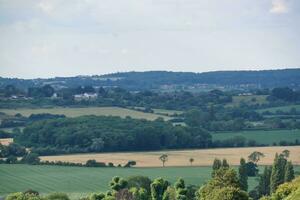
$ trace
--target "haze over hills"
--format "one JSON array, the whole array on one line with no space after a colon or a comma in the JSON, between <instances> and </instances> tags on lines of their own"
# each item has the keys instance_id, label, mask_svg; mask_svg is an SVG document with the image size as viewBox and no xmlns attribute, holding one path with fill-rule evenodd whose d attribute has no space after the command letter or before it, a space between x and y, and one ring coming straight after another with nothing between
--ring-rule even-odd
<instances>
[{"instance_id":1,"label":"haze over hills","mask_svg":"<svg viewBox=\"0 0 300 200\"><path fill-rule=\"evenodd\" d=\"M0 87L11 84L13 84L20 88L24 88L48 84L58 88L63 87L74 87L84 85L89 85L101 87L121 87L130 90L166 89L182 89L186 87L199 87L218 88L219 85L221 89L229 87L238 89L241 88L264 88L283 87L285 86L293 88L298 88L300 85L300 68L296 68L294 69L266 70L258 71L219 71L199 73L189 72L154 71L138 72L127 72L88 76L63 77L59 77L44 79L29 79L7 78L0 78Z\"/></svg>"}]
</instances>

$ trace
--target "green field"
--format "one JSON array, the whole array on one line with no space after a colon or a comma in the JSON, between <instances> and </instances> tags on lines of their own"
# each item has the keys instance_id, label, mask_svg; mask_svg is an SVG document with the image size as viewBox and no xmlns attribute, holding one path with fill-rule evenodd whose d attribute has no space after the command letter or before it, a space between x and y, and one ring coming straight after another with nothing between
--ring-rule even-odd
<instances>
[{"instance_id":1,"label":"green field","mask_svg":"<svg viewBox=\"0 0 300 200\"><path fill-rule=\"evenodd\" d=\"M285 112L289 112L292 108L294 108L298 111L300 111L300 105L290 105L288 106L274 107L265 109L261 109L257 110L260 114L261 113L265 111L270 111L268 112L274 113L278 110Z\"/></svg>"},{"instance_id":2,"label":"green field","mask_svg":"<svg viewBox=\"0 0 300 200\"><path fill-rule=\"evenodd\" d=\"M267 103L267 95L251 95L249 96L233 96L232 101L232 102L227 104L227 106L239 106L239 104L243 102L249 104L262 104Z\"/></svg>"},{"instance_id":3,"label":"green field","mask_svg":"<svg viewBox=\"0 0 300 200\"><path fill-rule=\"evenodd\" d=\"M108 190L108 183L112 177L117 176L126 177L134 175L143 175L151 178L162 177L173 183L180 177L184 178L187 184L201 185L210 178L211 171L211 167L186 167L152 168L95 168L75 167L53 166L44 166L24 165L20 164L10 165L2 164L0 167L0 197L9 193L31 189L39 191L40 193L61 192L65 192L71 195L72 198L85 195L88 193L99 191L104 191ZM253 188L256 184L255 178L249 179L250 188Z\"/></svg>"},{"instance_id":4,"label":"green field","mask_svg":"<svg viewBox=\"0 0 300 200\"><path fill-rule=\"evenodd\" d=\"M124 117L129 116L133 118L141 119L154 120L160 117L165 118L163 119L168 120L172 118L162 115L154 114L150 113L146 113L119 107L95 107L77 108L61 107L57 107L55 108L44 108L34 109L30 108L10 109L0 109L0 112L3 112L9 115L14 115L18 113L22 114L24 116L29 116L32 114L46 113L55 114L63 114L67 116L68 117L76 117L84 115L95 115L99 116L102 115L109 116L109 115L113 116L117 116Z\"/></svg>"},{"instance_id":5,"label":"green field","mask_svg":"<svg viewBox=\"0 0 300 200\"><path fill-rule=\"evenodd\" d=\"M282 141L294 142L297 138L300 142L300 130L279 130L265 131L259 130L257 131L250 131L230 132L222 132L214 133L212 134L213 140L224 140L238 136L242 136L246 138L248 140L255 140L257 143L262 144L267 144L271 145L275 142L278 143Z\"/></svg>"}]
</instances>

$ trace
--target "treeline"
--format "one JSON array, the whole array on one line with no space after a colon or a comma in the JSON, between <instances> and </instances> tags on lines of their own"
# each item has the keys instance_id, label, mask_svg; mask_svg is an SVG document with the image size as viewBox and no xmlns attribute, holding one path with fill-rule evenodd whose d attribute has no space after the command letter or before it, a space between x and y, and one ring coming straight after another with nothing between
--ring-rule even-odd
<instances>
[{"instance_id":1,"label":"treeline","mask_svg":"<svg viewBox=\"0 0 300 200\"><path fill-rule=\"evenodd\" d=\"M29 148L40 155L48 155L62 153L95 152L133 151L141 151L165 149L190 148L205 148L211 146L211 135L206 131L200 128L187 127L183 126L173 126L172 123L164 121L160 118L154 121L134 119L128 117L124 119L119 117L91 116L86 116L75 118L63 118L47 120L43 120L32 123L25 128L22 133L19 133L15 138L15 142Z\"/></svg>"}]
</instances>

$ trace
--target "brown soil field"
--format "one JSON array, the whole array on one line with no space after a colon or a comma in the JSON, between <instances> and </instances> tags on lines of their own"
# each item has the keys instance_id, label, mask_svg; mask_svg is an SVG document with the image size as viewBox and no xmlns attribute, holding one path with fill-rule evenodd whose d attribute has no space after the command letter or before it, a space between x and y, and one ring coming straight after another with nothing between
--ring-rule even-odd
<instances>
[{"instance_id":1,"label":"brown soil field","mask_svg":"<svg viewBox=\"0 0 300 200\"><path fill-rule=\"evenodd\" d=\"M8 145L11 143L13 143L13 138L3 138L5 139L0 139L0 144L7 146Z\"/></svg>"},{"instance_id":2,"label":"brown soil field","mask_svg":"<svg viewBox=\"0 0 300 200\"><path fill-rule=\"evenodd\" d=\"M221 159L226 158L231 165L239 165L240 158L243 157L247 159L248 155L254 151L258 151L264 153L265 157L260 160L259 163L261 165L271 165L273 161L274 157L276 153L280 153L286 149L290 151L290 155L289 159L296 165L300 165L300 146L291 146L285 147L281 146L279 147L258 147L236 148L209 149L193 150L183 150L165 151L143 152L121 153L112 153L78 154L69 155L49 156L42 156L41 159L45 161L64 161L78 163L84 163L90 159L94 159L100 162L104 162L106 163L111 162L115 164L125 164L129 160L133 160L137 162L137 167L158 167L162 166L159 156L163 154L168 154L168 160L165 165L168 166L190 166L189 158L194 158L193 166L210 166L215 158Z\"/></svg>"}]
</instances>

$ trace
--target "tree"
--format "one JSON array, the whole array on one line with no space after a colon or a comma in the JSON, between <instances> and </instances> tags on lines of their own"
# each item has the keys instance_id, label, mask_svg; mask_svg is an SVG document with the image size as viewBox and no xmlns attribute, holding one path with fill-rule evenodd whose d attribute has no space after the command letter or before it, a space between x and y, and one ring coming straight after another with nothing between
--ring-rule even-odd
<instances>
[{"instance_id":1,"label":"tree","mask_svg":"<svg viewBox=\"0 0 300 200\"><path fill-rule=\"evenodd\" d=\"M257 151L255 151L249 155L248 158L249 161L256 163L263 157L264 157L266 156L262 153Z\"/></svg>"},{"instance_id":2,"label":"tree","mask_svg":"<svg viewBox=\"0 0 300 200\"><path fill-rule=\"evenodd\" d=\"M169 182L164 180L165 179L160 178L156 178L158 179L155 179L152 183L150 187L151 189L151 199L154 200L163 200L163 196L169 185Z\"/></svg>"},{"instance_id":3,"label":"tree","mask_svg":"<svg viewBox=\"0 0 300 200\"><path fill-rule=\"evenodd\" d=\"M221 160L220 160L216 158L215 157L212 167L212 177L214 177L215 171L221 168L222 167L222 163Z\"/></svg>"},{"instance_id":4,"label":"tree","mask_svg":"<svg viewBox=\"0 0 300 200\"><path fill-rule=\"evenodd\" d=\"M40 159L38 154L34 153L29 153L23 156L21 161L24 163L30 164L35 165L33 164L38 164L40 163Z\"/></svg>"},{"instance_id":5,"label":"tree","mask_svg":"<svg viewBox=\"0 0 300 200\"><path fill-rule=\"evenodd\" d=\"M113 177L109 184L110 188L113 190L118 192L119 191L122 189L126 188L128 184L129 183L125 180L117 176L115 177Z\"/></svg>"},{"instance_id":6,"label":"tree","mask_svg":"<svg viewBox=\"0 0 300 200\"><path fill-rule=\"evenodd\" d=\"M239 187L239 180L237 176L237 174L235 170L231 168L223 168L223 167L218 170L216 170L215 175L208 183L201 187L199 191L197 193L197 199L200 200L221 200L219 199L226 200L248 200L248 194L244 191L242 191Z\"/></svg>"},{"instance_id":7,"label":"tree","mask_svg":"<svg viewBox=\"0 0 300 200\"><path fill-rule=\"evenodd\" d=\"M63 193L59 193L58 192L50 194L45 197L46 200L70 200L67 194ZM96 200L102 200L100 199L93 199Z\"/></svg>"},{"instance_id":8,"label":"tree","mask_svg":"<svg viewBox=\"0 0 300 200\"><path fill-rule=\"evenodd\" d=\"M190 158L189 161L191 163L191 167L194 161L194 158Z\"/></svg>"},{"instance_id":9,"label":"tree","mask_svg":"<svg viewBox=\"0 0 300 200\"><path fill-rule=\"evenodd\" d=\"M141 188L132 187L129 191L131 192L134 200L146 200L150 199L148 198L148 194L146 190L147 189Z\"/></svg>"},{"instance_id":10,"label":"tree","mask_svg":"<svg viewBox=\"0 0 300 200\"><path fill-rule=\"evenodd\" d=\"M104 142L102 138L94 138L93 140L92 138L92 143L90 147L91 151L95 152L99 152L103 149L104 145Z\"/></svg>"},{"instance_id":11,"label":"tree","mask_svg":"<svg viewBox=\"0 0 300 200\"><path fill-rule=\"evenodd\" d=\"M168 160L168 155L166 154L164 154L159 157L159 158L163 164L163 167L165 167L165 162L169 161Z\"/></svg>"},{"instance_id":12,"label":"tree","mask_svg":"<svg viewBox=\"0 0 300 200\"><path fill-rule=\"evenodd\" d=\"M187 189L186 189L184 180L181 177L180 180L179 178L175 184L176 198L176 200L188 200L187 195Z\"/></svg>"},{"instance_id":13,"label":"tree","mask_svg":"<svg viewBox=\"0 0 300 200\"><path fill-rule=\"evenodd\" d=\"M294 169L291 161L290 161L286 163L285 169L284 182L288 182L292 181L295 177L294 173Z\"/></svg>"},{"instance_id":14,"label":"tree","mask_svg":"<svg viewBox=\"0 0 300 200\"><path fill-rule=\"evenodd\" d=\"M272 166L272 170L270 182L270 191L273 192L275 191L280 184L284 183L285 173L285 166L287 161L286 160L283 156L284 155L279 155L276 153L274 161Z\"/></svg>"},{"instance_id":15,"label":"tree","mask_svg":"<svg viewBox=\"0 0 300 200\"><path fill-rule=\"evenodd\" d=\"M272 167L265 166L263 174L262 173L259 177L259 184L257 188L257 190L259 197L267 195L271 194L270 193L270 181L272 169Z\"/></svg>"},{"instance_id":16,"label":"tree","mask_svg":"<svg viewBox=\"0 0 300 200\"><path fill-rule=\"evenodd\" d=\"M240 162L239 171L239 176L240 188L245 191L249 190L248 189L248 182L247 169L246 162L244 158L241 158Z\"/></svg>"},{"instance_id":17,"label":"tree","mask_svg":"<svg viewBox=\"0 0 300 200\"><path fill-rule=\"evenodd\" d=\"M222 163L222 167L225 168L229 168L229 165L226 159L223 159Z\"/></svg>"},{"instance_id":18,"label":"tree","mask_svg":"<svg viewBox=\"0 0 300 200\"><path fill-rule=\"evenodd\" d=\"M151 180L151 179L145 176L131 176L126 179L128 183L128 188L132 188L134 187L138 189L141 188L147 189L146 190L150 195L150 186L152 181Z\"/></svg>"},{"instance_id":19,"label":"tree","mask_svg":"<svg viewBox=\"0 0 300 200\"><path fill-rule=\"evenodd\" d=\"M290 151L286 149L282 151L282 154L286 160L289 156L290 154Z\"/></svg>"}]
</instances>

